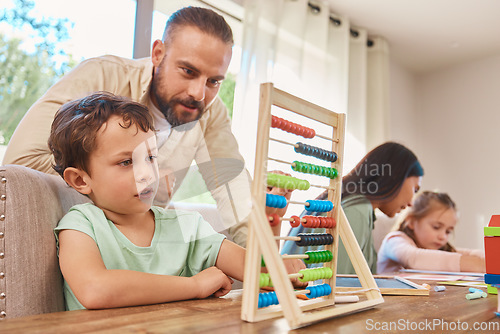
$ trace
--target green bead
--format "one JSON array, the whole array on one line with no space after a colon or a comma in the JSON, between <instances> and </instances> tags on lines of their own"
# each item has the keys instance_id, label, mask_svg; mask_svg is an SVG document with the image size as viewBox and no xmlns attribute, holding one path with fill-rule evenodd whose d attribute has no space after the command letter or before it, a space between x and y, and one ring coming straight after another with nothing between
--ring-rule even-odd
<instances>
[{"instance_id":1,"label":"green bead","mask_svg":"<svg viewBox=\"0 0 500 334\"><path fill-rule=\"evenodd\" d=\"M304 255L308 255L308 258L303 261L307 264L316 263L322 263L329 262L333 260L333 255L331 251L327 250L322 250L318 251L306 251Z\"/></svg>"},{"instance_id":2,"label":"green bead","mask_svg":"<svg viewBox=\"0 0 500 334\"><path fill-rule=\"evenodd\" d=\"M270 274L268 273L260 273L259 282L259 287L273 286L270 278Z\"/></svg>"},{"instance_id":3,"label":"green bead","mask_svg":"<svg viewBox=\"0 0 500 334\"><path fill-rule=\"evenodd\" d=\"M338 171L334 168L332 168L333 177L331 178L336 178L338 175Z\"/></svg>"},{"instance_id":4,"label":"green bead","mask_svg":"<svg viewBox=\"0 0 500 334\"><path fill-rule=\"evenodd\" d=\"M263 287L268 286L269 280L269 279L268 275L264 273L260 273L259 282L259 287Z\"/></svg>"},{"instance_id":5,"label":"green bead","mask_svg":"<svg viewBox=\"0 0 500 334\"><path fill-rule=\"evenodd\" d=\"M316 257L316 256L315 252L311 251L308 251L304 254L309 256L308 257L307 259L304 259L304 263L308 264L315 263Z\"/></svg>"},{"instance_id":6,"label":"green bead","mask_svg":"<svg viewBox=\"0 0 500 334\"><path fill-rule=\"evenodd\" d=\"M327 267L322 268L324 269L324 277L322 278L327 279L328 279L332 277L333 276L333 272L331 268Z\"/></svg>"}]
</instances>

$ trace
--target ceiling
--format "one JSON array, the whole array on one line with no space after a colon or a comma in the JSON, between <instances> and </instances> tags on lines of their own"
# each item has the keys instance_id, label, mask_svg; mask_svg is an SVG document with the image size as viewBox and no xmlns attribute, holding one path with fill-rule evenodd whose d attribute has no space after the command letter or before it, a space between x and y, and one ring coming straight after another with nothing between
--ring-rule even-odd
<instances>
[{"instance_id":1,"label":"ceiling","mask_svg":"<svg viewBox=\"0 0 500 334\"><path fill-rule=\"evenodd\" d=\"M389 42L391 56L406 68L416 73L424 73L472 60L495 55L500 55L500 0L326 0L330 5L331 11L339 15L348 17L352 25L368 29L369 35L381 35ZM244 0L232 0L243 5Z\"/></svg>"},{"instance_id":2,"label":"ceiling","mask_svg":"<svg viewBox=\"0 0 500 334\"><path fill-rule=\"evenodd\" d=\"M500 55L500 1L494 0L328 0L332 11L350 18L351 24L366 28L370 34L383 36L389 42L391 55L401 64L413 71L418 73L427 72L475 59L496 55Z\"/></svg>"}]
</instances>

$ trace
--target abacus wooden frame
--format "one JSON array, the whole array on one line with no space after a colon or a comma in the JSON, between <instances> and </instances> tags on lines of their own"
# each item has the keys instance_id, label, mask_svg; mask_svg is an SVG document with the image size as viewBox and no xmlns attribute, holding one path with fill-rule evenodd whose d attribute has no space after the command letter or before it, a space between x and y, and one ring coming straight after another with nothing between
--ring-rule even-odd
<instances>
[{"instance_id":1,"label":"abacus wooden frame","mask_svg":"<svg viewBox=\"0 0 500 334\"><path fill-rule=\"evenodd\" d=\"M254 180L252 186L252 194L253 208L250 216L245 268L241 319L250 322L256 322L285 315L291 329L328 318L347 314L370 308L383 302L382 296L371 273L343 211L340 202L345 130L345 115L323 108L278 89L271 83L263 83L260 88L260 102ZM337 227L326 230L334 236L334 243L324 248L333 252L333 261L325 264L331 268L334 274L332 278L324 281L332 287L331 295L309 301L300 305L292 286L281 257L269 223L265 213L265 201L268 149L271 124L271 109L273 105L315 120L332 127L332 149L338 156L336 167L338 171L338 177L331 180L328 198L334 205L334 210L328 213L328 217L334 217L337 222ZM363 289L367 290L364 294L367 299L356 303L338 306L335 305L335 282L339 235L343 242ZM280 304L258 309L259 279L261 267L261 256L263 256Z\"/></svg>"}]
</instances>

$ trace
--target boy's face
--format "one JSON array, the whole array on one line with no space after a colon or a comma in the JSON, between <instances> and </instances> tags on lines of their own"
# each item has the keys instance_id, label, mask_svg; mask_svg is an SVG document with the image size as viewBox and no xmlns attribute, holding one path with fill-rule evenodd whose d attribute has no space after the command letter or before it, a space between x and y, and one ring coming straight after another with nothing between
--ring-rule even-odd
<instances>
[{"instance_id":1,"label":"boy's face","mask_svg":"<svg viewBox=\"0 0 500 334\"><path fill-rule=\"evenodd\" d=\"M130 214L146 212L150 209L158 188L158 174L156 137L152 131L144 132L134 125L127 128L122 128L123 120L120 116L112 116L98 131L96 141L96 149L90 154L88 182L92 190L89 196L95 204L107 213Z\"/></svg>"}]
</instances>

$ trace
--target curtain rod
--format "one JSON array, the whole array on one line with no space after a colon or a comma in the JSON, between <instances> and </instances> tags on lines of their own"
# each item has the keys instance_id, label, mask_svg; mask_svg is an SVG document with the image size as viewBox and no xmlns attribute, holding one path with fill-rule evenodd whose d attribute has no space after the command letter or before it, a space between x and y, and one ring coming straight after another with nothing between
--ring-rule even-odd
<instances>
[{"instance_id":1,"label":"curtain rod","mask_svg":"<svg viewBox=\"0 0 500 334\"><path fill-rule=\"evenodd\" d=\"M201 3L213 9L238 21L238 22L242 22L244 21L240 18L220 8L215 6L210 3L203 0L197 0ZM317 13L321 12L321 7L310 2L308 2L308 3L309 8L314 12L312 13ZM342 21L332 16L329 16L330 21L335 25L339 27L342 23ZM356 38L359 36L359 32L357 30L350 28L350 33L352 37ZM367 41L367 46L371 48L374 44L373 40L372 40L368 38Z\"/></svg>"},{"instance_id":2,"label":"curtain rod","mask_svg":"<svg viewBox=\"0 0 500 334\"><path fill-rule=\"evenodd\" d=\"M313 13L320 13L321 11L321 7L310 2L308 2L308 5L310 9L311 9ZM342 21L330 15L329 18L332 23L337 26L340 26L342 23ZM350 28L350 33L352 37L357 38L359 35L359 31L358 31L354 29ZM368 38L367 39L367 45L368 47L372 47L374 45L374 41Z\"/></svg>"}]
</instances>

